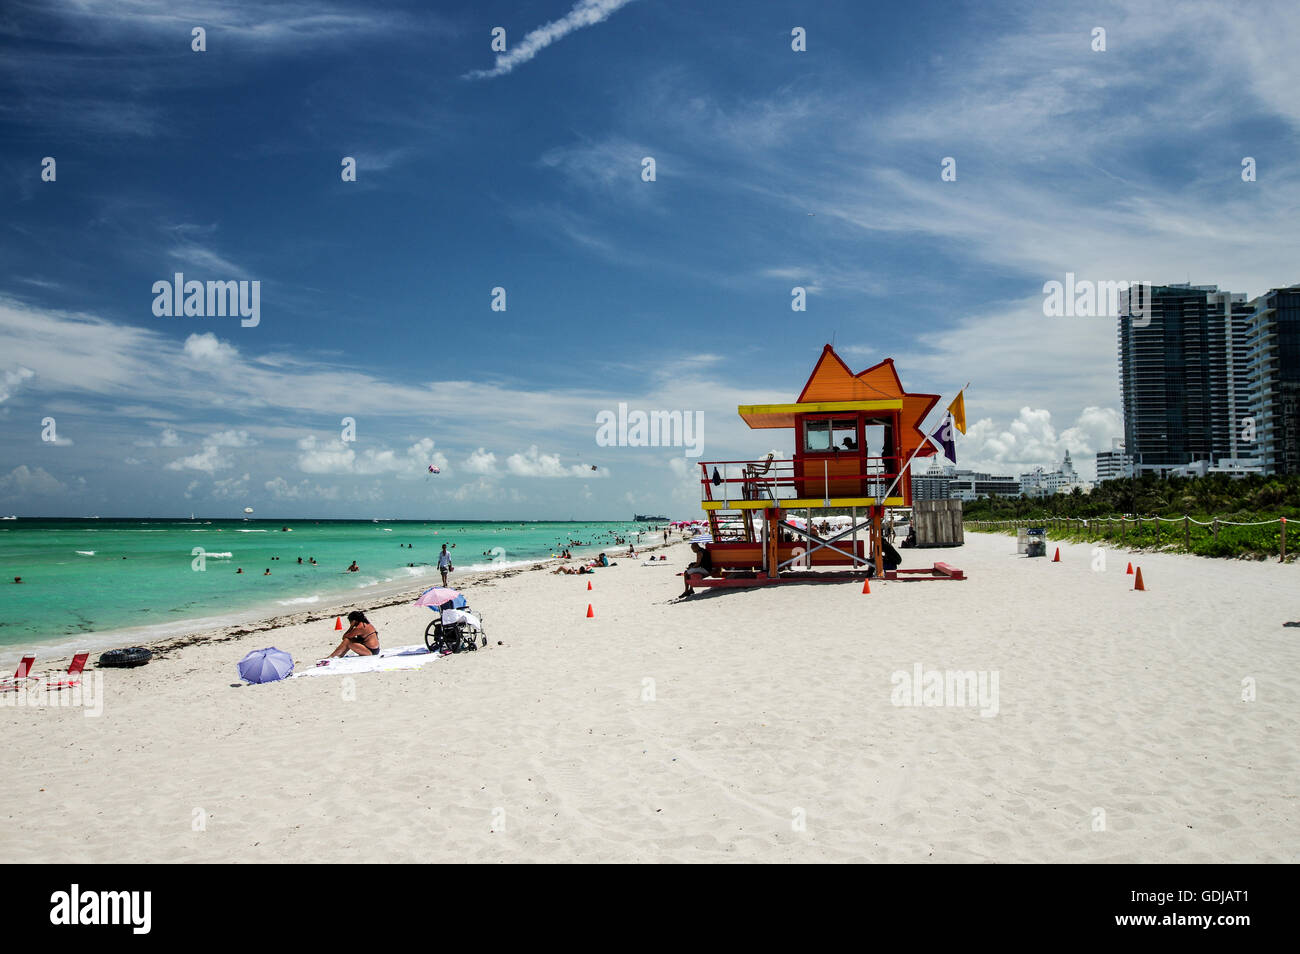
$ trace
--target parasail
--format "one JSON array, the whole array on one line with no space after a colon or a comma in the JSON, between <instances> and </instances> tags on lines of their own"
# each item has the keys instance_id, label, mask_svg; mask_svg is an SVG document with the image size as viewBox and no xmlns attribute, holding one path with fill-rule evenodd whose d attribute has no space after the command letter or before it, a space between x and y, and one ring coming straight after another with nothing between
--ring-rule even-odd
<instances>
[{"instance_id":1,"label":"parasail","mask_svg":"<svg viewBox=\"0 0 1300 954\"><path fill-rule=\"evenodd\" d=\"M428 474L440 474L440 468L435 465L428 465Z\"/></svg>"},{"instance_id":2,"label":"parasail","mask_svg":"<svg viewBox=\"0 0 1300 954\"><path fill-rule=\"evenodd\" d=\"M253 508L249 507L245 507L243 511L246 514L251 514L254 512Z\"/></svg>"}]
</instances>

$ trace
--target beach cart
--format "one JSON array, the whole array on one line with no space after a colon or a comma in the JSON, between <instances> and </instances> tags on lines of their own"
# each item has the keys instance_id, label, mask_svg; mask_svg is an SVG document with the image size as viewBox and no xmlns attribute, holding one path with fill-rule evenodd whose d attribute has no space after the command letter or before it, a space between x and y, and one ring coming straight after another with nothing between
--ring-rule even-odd
<instances>
[{"instance_id":1,"label":"beach cart","mask_svg":"<svg viewBox=\"0 0 1300 954\"><path fill-rule=\"evenodd\" d=\"M1045 527L1026 528L1025 533L1026 546L1024 551L1028 557L1045 557L1047 545Z\"/></svg>"}]
</instances>

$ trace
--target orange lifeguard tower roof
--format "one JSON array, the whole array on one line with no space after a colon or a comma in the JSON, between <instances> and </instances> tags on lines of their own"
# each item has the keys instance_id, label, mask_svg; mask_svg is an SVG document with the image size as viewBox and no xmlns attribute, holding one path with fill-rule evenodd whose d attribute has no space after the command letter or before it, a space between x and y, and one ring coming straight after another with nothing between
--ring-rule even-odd
<instances>
[{"instance_id":1,"label":"orange lifeguard tower roof","mask_svg":"<svg viewBox=\"0 0 1300 954\"><path fill-rule=\"evenodd\" d=\"M899 412L899 451L905 460L920 448L917 456L930 456L935 452L921 428L928 413L940 399L940 395L905 392L890 357L855 375L828 343L794 404L748 405L738 407L739 415L753 428L795 427L795 415L803 413L830 413L841 411L895 410Z\"/></svg>"}]
</instances>

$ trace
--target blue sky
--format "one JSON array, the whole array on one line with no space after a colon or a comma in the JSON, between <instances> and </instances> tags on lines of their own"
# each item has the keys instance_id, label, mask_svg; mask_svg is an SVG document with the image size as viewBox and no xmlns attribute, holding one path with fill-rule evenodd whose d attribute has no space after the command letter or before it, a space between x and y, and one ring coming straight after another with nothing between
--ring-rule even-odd
<instances>
[{"instance_id":1,"label":"blue sky","mask_svg":"<svg viewBox=\"0 0 1300 954\"><path fill-rule=\"evenodd\" d=\"M620 0L383 4L379 3L18 1L0 16L0 510L23 515L233 515L247 505L268 516L625 518L634 510L694 514L694 462L676 448L597 447L595 415L618 406L703 413L705 460L758 456L788 439L746 431L736 404L793 398L828 340L858 369L893 355L907 388L950 395L969 379L970 432L959 445L960 463L1007 474L1057 462L1067 446L1083 472L1120 431L1113 320L1043 317L1042 284L1071 272L1090 279L1210 282L1251 295L1297 281L1298 7L1289 3L714 3ZM261 281L261 320L154 316L152 285L180 270L188 279ZM807 312L790 311L793 286L808 289ZM496 26L507 30L504 59L489 49ZM341 181L342 157L356 157L357 182ZM940 180L942 158L957 159L957 181ZM1244 156L1256 158L1258 181L1241 181ZM356 419L356 442L341 441L342 417ZM791 50L792 28L806 29L807 52ZM206 52L191 50L192 27L206 29ZM642 158L655 158L656 181L642 181ZM58 441L41 440L44 418L54 417ZM40 178L45 156L57 161L55 182ZM506 289L506 311L490 308L496 286ZM1096 26L1106 28L1106 51L1091 49Z\"/></svg>"}]
</instances>

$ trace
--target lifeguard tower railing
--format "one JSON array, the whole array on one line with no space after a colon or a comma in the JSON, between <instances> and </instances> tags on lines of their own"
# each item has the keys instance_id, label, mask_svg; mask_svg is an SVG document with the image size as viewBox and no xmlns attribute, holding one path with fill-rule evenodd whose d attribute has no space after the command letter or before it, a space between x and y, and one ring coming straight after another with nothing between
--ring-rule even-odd
<instances>
[{"instance_id":1,"label":"lifeguard tower railing","mask_svg":"<svg viewBox=\"0 0 1300 954\"><path fill-rule=\"evenodd\" d=\"M906 506L906 495L898 489L898 470L904 461L894 457L861 457L847 455L839 459L833 457L786 460L771 459L700 462L702 502L712 532L715 565L783 569L790 566L850 563L855 566L869 562L865 542L857 540L860 530L870 530L870 522L859 522L858 508ZM769 508L803 512L808 528L785 526L781 534L791 539L771 540L774 553L765 550L769 540L756 516ZM852 522L829 537L819 537L813 529L815 511L838 507L850 512Z\"/></svg>"},{"instance_id":2,"label":"lifeguard tower railing","mask_svg":"<svg viewBox=\"0 0 1300 954\"><path fill-rule=\"evenodd\" d=\"M834 467L837 462L830 458L800 461L769 459L701 462L702 507L706 510L755 510L773 506L788 509L882 505L896 507L905 506L903 496L895 484L902 459L894 457L867 457L864 472ZM892 490L893 496L883 499Z\"/></svg>"}]
</instances>

